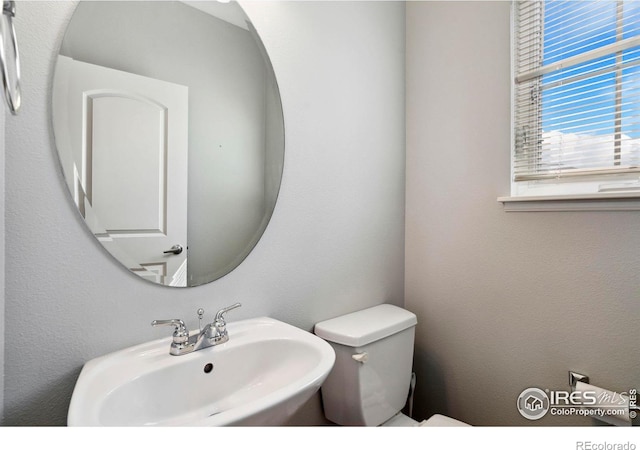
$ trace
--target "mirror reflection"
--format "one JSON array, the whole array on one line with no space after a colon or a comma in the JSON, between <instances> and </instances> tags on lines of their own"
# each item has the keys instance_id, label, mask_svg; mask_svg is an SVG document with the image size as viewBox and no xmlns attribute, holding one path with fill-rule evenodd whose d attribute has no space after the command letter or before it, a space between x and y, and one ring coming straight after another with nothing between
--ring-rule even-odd
<instances>
[{"instance_id":1,"label":"mirror reflection","mask_svg":"<svg viewBox=\"0 0 640 450\"><path fill-rule=\"evenodd\" d=\"M117 260L140 277L166 286L195 286L220 278L240 264L260 239L273 213L281 180L284 155L284 129L281 102L271 63L252 24L236 2L93 1L80 2L69 24L56 62L52 98L53 129L60 161L73 200L92 233Z\"/></svg>"}]
</instances>

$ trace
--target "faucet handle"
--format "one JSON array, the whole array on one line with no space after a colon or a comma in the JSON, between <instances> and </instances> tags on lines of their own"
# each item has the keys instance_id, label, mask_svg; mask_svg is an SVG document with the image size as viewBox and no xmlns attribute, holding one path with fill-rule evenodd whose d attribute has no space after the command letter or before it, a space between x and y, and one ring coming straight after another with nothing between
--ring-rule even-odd
<instances>
[{"instance_id":1,"label":"faucet handle","mask_svg":"<svg viewBox=\"0 0 640 450\"><path fill-rule=\"evenodd\" d=\"M241 303L236 303L227 307L223 308L216 313L214 321L214 324L219 327L224 327L226 324L224 318L224 314L231 310L232 310L241 306Z\"/></svg>"},{"instance_id":2,"label":"faucet handle","mask_svg":"<svg viewBox=\"0 0 640 450\"><path fill-rule=\"evenodd\" d=\"M236 303L232 305L224 308L220 310L216 313L213 325L215 333L213 337L217 343L225 343L228 339L228 334L226 328L226 323L224 319L224 314L233 309L240 307L241 305L240 303Z\"/></svg>"},{"instance_id":3,"label":"faucet handle","mask_svg":"<svg viewBox=\"0 0 640 450\"><path fill-rule=\"evenodd\" d=\"M170 319L168 320L155 320L151 322L152 327L165 325L174 326L175 330L173 334L173 344L183 344L189 341L189 333L183 320L179 319Z\"/></svg>"}]
</instances>

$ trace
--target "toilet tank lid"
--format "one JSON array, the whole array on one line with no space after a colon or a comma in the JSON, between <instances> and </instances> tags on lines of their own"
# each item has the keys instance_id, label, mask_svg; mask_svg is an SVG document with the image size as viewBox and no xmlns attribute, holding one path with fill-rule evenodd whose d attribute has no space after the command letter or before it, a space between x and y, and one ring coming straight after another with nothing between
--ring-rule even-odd
<instances>
[{"instance_id":1,"label":"toilet tank lid","mask_svg":"<svg viewBox=\"0 0 640 450\"><path fill-rule=\"evenodd\" d=\"M394 305L384 304L341 316L315 324L314 333L325 340L352 347L359 347L389 336L416 325L417 321L415 314Z\"/></svg>"}]
</instances>

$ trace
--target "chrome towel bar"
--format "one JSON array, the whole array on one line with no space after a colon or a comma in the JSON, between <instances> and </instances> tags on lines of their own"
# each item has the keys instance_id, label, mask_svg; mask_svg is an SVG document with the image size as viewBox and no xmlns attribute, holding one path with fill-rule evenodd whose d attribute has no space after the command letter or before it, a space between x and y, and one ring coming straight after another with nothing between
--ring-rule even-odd
<instances>
[{"instance_id":1,"label":"chrome towel bar","mask_svg":"<svg viewBox=\"0 0 640 450\"><path fill-rule=\"evenodd\" d=\"M20 69L19 54L15 28L13 22L16 12L15 1L5 1L3 3L2 16L0 22L0 63L2 67L2 78L6 102L12 115L16 115L21 105L20 76ZM12 60L8 60L7 50L10 49ZM6 39L11 40L8 46Z\"/></svg>"}]
</instances>

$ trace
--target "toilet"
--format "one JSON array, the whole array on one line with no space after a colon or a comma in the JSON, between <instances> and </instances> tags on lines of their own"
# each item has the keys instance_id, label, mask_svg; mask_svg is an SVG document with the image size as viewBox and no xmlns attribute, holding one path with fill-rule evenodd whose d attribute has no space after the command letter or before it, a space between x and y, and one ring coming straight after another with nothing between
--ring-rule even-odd
<instances>
[{"instance_id":1,"label":"toilet","mask_svg":"<svg viewBox=\"0 0 640 450\"><path fill-rule=\"evenodd\" d=\"M321 388L325 418L336 424L346 426L469 426L464 423L442 415L436 415L420 423L401 413L407 401L411 384L415 328L417 321L415 314L394 305L383 304L315 324L314 333L328 342L334 349L336 356L334 367Z\"/></svg>"}]
</instances>

